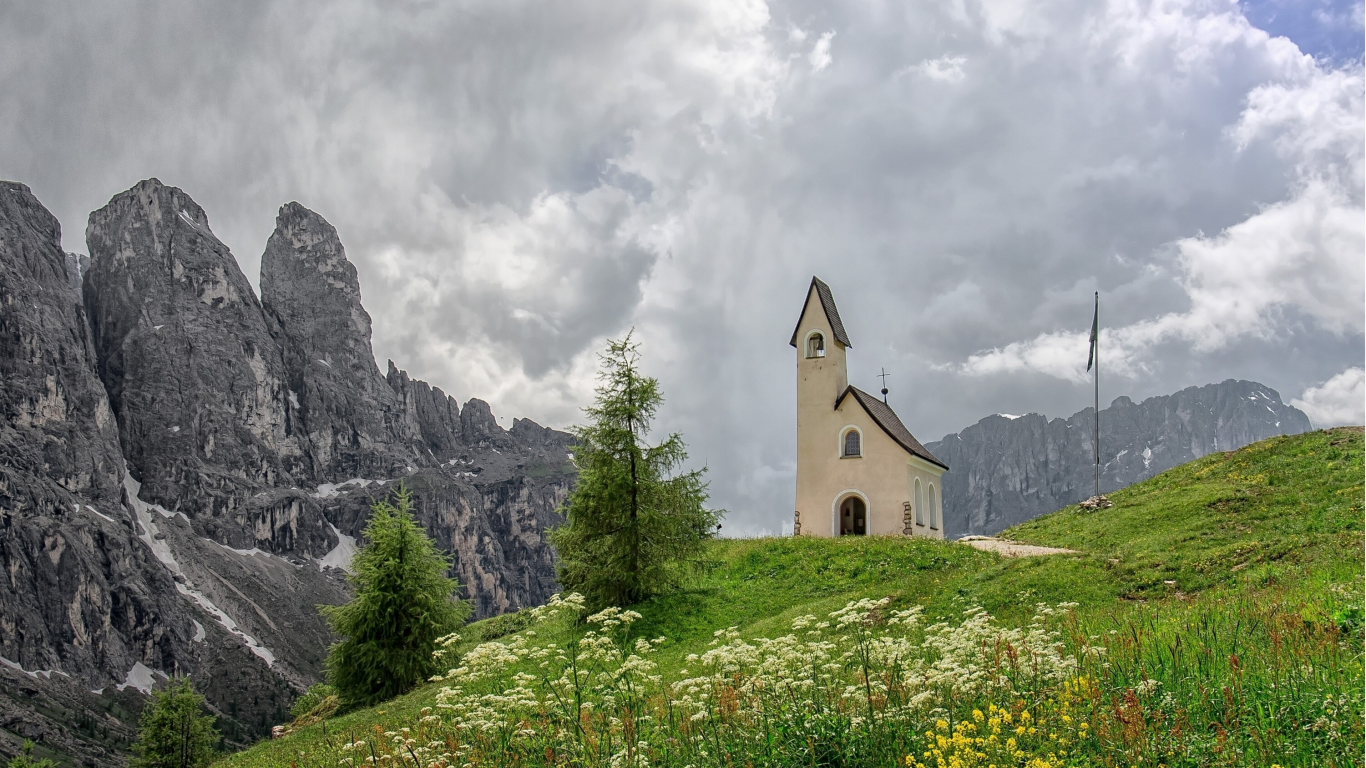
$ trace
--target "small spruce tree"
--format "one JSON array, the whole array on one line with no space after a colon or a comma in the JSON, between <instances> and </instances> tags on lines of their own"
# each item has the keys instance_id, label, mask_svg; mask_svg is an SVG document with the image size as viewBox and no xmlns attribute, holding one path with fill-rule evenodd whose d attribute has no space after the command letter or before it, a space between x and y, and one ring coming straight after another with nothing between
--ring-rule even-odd
<instances>
[{"instance_id":1,"label":"small spruce tree","mask_svg":"<svg viewBox=\"0 0 1366 768\"><path fill-rule=\"evenodd\" d=\"M405 693L437 671L433 653L438 639L460 628L470 611L468 605L453 597L460 583L446 575L452 564L411 517L411 494L401 486L392 504L385 500L374 503L364 536L368 542L352 560L353 574L349 579L356 596L346 605L320 607L340 641L331 646L326 665L328 678L344 708L371 705Z\"/></svg>"},{"instance_id":2,"label":"small spruce tree","mask_svg":"<svg viewBox=\"0 0 1366 768\"><path fill-rule=\"evenodd\" d=\"M56 768L56 764L50 760L45 758L33 758L32 754L35 744L30 740L25 740L22 744L20 754L10 759L6 764L6 768Z\"/></svg>"},{"instance_id":3,"label":"small spruce tree","mask_svg":"<svg viewBox=\"0 0 1366 768\"><path fill-rule=\"evenodd\" d=\"M153 692L152 698L141 714L137 739L132 746L132 756L129 762L130 768L198 768L208 765L216 756L214 748L220 738L214 726L216 718L202 711L203 697L196 693L188 676L173 679L162 689Z\"/></svg>"},{"instance_id":4,"label":"small spruce tree","mask_svg":"<svg viewBox=\"0 0 1366 768\"><path fill-rule=\"evenodd\" d=\"M590 423L572 429L575 439L574 460L580 473L563 511L567 521L550 535L559 557L559 579L563 589L581 593L596 607L624 606L679 586L683 578L705 558L705 541L714 536L722 511L706 509L707 489L702 470L677 472L688 458L682 436L673 433L654 447L645 442L651 422L663 400L657 380L640 374L638 345L628 336L610 342L601 362L594 405L584 409Z\"/></svg>"}]
</instances>

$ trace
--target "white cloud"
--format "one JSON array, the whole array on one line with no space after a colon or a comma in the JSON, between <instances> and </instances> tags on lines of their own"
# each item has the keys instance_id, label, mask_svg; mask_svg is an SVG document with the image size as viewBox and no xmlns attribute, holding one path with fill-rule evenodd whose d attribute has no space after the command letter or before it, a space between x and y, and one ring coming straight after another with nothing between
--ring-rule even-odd
<instances>
[{"instance_id":1,"label":"white cloud","mask_svg":"<svg viewBox=\"0 0 1366 768\"><path fill-rule=\"evenodd\" d=\"M963 66L967 61L966 57L945 55L934 59L927 59L914 67L914 71L928 79L941 82L954 83L960 82L965 76Z\"/></svg>"},{"instance_id":2,"label":"white cloud","mask_svg":"<svg viewBox=\"0 0 1366 768\"><path fill-rule=\"evenodd\" d=\"M1358 366L1348 369L1317 386L1308 388L1300 397L1292 400L1291 404L1305 412L1317 428L1342 425L1361 425L1366 422L1366 370Z\"/></svg>"},{"instance_id":3,"label":"white cloud","mask_svg":"<svg viewBox=\"0 0 1366 768\"><path fill-rule=\"evenodd\" d=\"M1269 83L1258 86L1249 93L1246 106L1238 122L1228 130L1239 150L1246 150L1259 140L1269 139L1280 155L1296 162L1299 173L1304 176L1340 176L1343 184L1360 189L1363 182L1362 113L1362 68L1358 65L1348 69L1324 70L1315 67L1296 83Z\"/></svg>"},{"instance_id":4,"label":"white cloud","mask_svg":"<svg viewBox=\"0 0 1366 768\"><path fill-rule=\"evenodd\" d=\"M831 42L836 33L832 30L824 33L819 37L808 58L814 71L822 71L832 63Z\"/></svg>"},{"instance_id":5,"label":"white cloud","mask_svg":"<svg viewBox=\"0 0 1366 768\"><path fill-rule=\"evenodd\" d=\"M963 373L974 375L1010 374L1034 371L1077 382L1088 381L1085 365L1089 334L1077 332L1044 333L1026 342L1013 342L1003 347L971 355L959 369ZM1103 332L1101 342L1107 357L1106 364L1109 371L1110 334Z\"/></svg>"},{"instance_id":6,"label":"white cloud","mask_svg":"<svg viewBox=\"0 0 1366 768\"><path fill-rule=\"evenodd\" d=\"M1181 342L1195 354L1215 351L1245 337L1270 338L1286 331L1285 314L1292 312L1311 319L1332 334L1362 334L1366 302L1366 228L1362 207L1363 141L1366 137L1360 69L1302 71L1296 59L1290 75L1301 78L1295 84L1264 84L1252 90L1238 122L1226 131L1241 153L1263 138L1292 163L1297 180L1292 198L1274 203L1214 236L1199 234L1175 241L1179 284L1188 298L1189 308L1103 330L1102 344L1109 372L1130 376L1152 373L1154 347L1167 342ZM969 356L958 370L974 376L1031 370L1076 382L1083 381L1087 334L1080 332L1049 332Z\"/></svg>"}]
</instances>

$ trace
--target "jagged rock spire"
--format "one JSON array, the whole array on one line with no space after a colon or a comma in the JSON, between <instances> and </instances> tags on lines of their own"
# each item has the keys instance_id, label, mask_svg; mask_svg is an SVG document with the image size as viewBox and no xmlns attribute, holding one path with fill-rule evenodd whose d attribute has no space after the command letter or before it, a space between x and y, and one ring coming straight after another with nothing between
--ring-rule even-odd
<instances>
[{"instance_id":1,"label":"jagged rock spire","mask_svg":"<svg viewBox=\"0 0 1366 768\"><path fill-rule=\"evenodd\" d=\"M90 215L86 236L92 262L84 277L84 299L91 318L101 375L118 419L123 453L141 483L143 500L195 516L239 518L261 488L292 485L304 459L304 448L294 431L284 364L257 297L228 248L211 232L205 212L183 191L152 178L139 183ZM224 526L211 524L204 529L212 535Z\"/></svg>"},{"instance_id":2,"label":"jagged rock spire","mask_svg":"<svg viewBox=\"0 0 1366 768\"><path fill-rule=\"evenodd\" d=\"M371 346L371 318L362 306L357 271L349 261L335 229L322 216L294 201L280 207L276 227L267 244L261 263L261 298L283 352L291 392L300 406L301 419L308 434L309 453L315 482L338 481L358 477L389 477L416 463L420 434L404 411L397 395L377 369Z\"/></svg>"}]
</instances>

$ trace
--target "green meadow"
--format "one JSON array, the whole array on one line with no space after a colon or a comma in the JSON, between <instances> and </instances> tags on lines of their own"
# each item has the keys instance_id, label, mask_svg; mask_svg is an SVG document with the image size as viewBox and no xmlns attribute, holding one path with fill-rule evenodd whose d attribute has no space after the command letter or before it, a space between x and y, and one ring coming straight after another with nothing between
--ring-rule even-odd
<instances>
[{"instance_id":1,"label":"green meadow","mask_svg":"<svg viewBox=\"0 0 1366 768\"><path fill-rule=\"evenodd\" d=\"M1363 764L1363 441L1361 428L1341 428L1270 440L1197 460L1109 496L1115 506L1092 513L1073 506L1006 531L1001 537L1076 552L1011 560L958 543L886 538L721 540L712 543L712 564L690 589L634 606L639 618L575 621L568 613L537 619L529 610L470 624L451 648L451 665L465 671L377 707L321 719L302 717L287 735L225 758L223 766L419 765L424 766L570 765L1057 766L1358 766ZM564 679L591 707L562 699Z\"/></svg>"}]
</instances>

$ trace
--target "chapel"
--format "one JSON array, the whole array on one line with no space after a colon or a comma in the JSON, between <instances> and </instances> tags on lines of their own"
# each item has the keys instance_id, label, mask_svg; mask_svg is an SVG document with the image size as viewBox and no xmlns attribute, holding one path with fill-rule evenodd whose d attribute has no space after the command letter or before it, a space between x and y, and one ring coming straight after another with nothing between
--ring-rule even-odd
<instances>
[{"instance_id":1,"label":"chapel","mask_svg":"<svg viewBox=\"0 0 1366 768\"><path fill-rule=\"evenodd\" d=\"M886 388L880 398L848 384L846 357L851 345L828 284L813 276L791 343L797 351L797 442L795 535L831 536L868 535L896 535L944 538L940 478L949 467L934 456L915 438L885 401Z\"/></svg>"}]
</instances>

